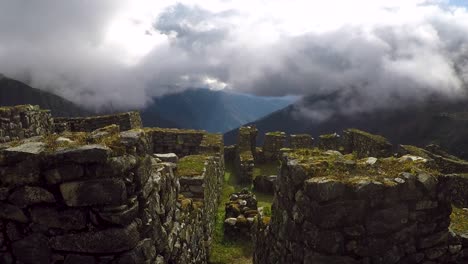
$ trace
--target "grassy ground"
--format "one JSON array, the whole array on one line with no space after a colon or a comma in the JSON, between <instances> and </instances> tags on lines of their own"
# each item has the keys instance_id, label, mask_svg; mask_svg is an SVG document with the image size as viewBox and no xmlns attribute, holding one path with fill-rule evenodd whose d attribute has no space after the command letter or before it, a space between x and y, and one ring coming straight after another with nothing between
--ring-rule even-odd
<instances>
[{"instance_id":1,"label":"grassy ground","mask_svg":"<svg viewBox=\"0 0 468 264\"><path fill-rule=\"evenodd\" d=\"M253 245L251 241L241 240L234 241L234 240L224 238L224 229L223 225L225 213L225 203L228 202L230 194L241 190L241 189L246 187L251 189L251 186L237 184L237 183L232 164L226 164L226 172L221 197L221 201L217 213L216 226L210 259L210 264L248 264L252 263L252 259ZM259 207L271 207L271 203L273 199L273 195L268 195L257 193L255 193L257 198ZM275 172L271 174L277 174Z\"/></svg>"}]
</instances>

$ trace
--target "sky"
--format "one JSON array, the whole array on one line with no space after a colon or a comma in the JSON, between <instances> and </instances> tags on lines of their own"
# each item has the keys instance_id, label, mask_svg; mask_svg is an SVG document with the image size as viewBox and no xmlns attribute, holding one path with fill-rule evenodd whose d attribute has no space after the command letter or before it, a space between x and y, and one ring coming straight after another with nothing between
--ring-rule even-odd
<instances>
[{"instance_id":1,"label":"sky","mask_svg":"<svg viewBox=\"0 0 468 264\"><path fill-rule=\"evenodd\" d=\"M346 105L347 111L359 113L381 107L395 107L395 98L424 99L437 93L455 97L464 96L468 77L468 1L456 0L219 0L98 0L0 0L0 73L24 81L35 87L51 91L87 107L96 109L108 105L124 108L141 108L150 103L153 97L197 87L204 87L216 90L228 90L266 96L296 95L301 96L337 92L348 98L357 98Z\"/></svg>"}]
</instances>

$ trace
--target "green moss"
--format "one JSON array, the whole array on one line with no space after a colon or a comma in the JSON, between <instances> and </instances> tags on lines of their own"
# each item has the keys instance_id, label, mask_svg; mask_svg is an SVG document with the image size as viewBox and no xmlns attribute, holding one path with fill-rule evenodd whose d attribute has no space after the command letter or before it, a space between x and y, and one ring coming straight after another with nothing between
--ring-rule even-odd
<instances>
[{"instance_id":1,"label":"green moss","mask_svg":"<svg viewBox=\"0 0 468 264\"><path fill-rule=\"evenodd\" d=\"M179 175L184 176L190 177L193 176L201 176L205 167L205 163L208 158L208 156L202 155L190 155L192 156L187 156L179 160L178 164L177 165L177 171Z\"/></svg>"},{"instance_id":2,"label":"green moss","mask_svg":"<svg viewBox=\"0 0 468 264\"><path fill-rule=\"evenodd\" d=\"M160 132L165 133L184 134L206 134L206 131L189 129L185 129L167 128L143 128L143 131L148 132Z\"/></svg>"},{"instance_id":3,"label":"green moss","mask_svg":"<svg viewBox=\"0 0 468 264\"><path fill-rule=\"evenodd\" d=\"M254 158L253 155L251 151L247 150L248 151L244 151L239 154L241 161L245 161L252 160L253 162Z\"/></svg>"},{"instance_id":4,"label":"green moss","mask_svg":"<svg viewBox=\"0 0 468 264\"><path fill-rule=\"evenodd\" d=\"M421 148L415 147L417 146L407 145L401 145L401 147L405 150L409 152L409 154L416 156L423 157L421 158L431 159L431 157L430 152L427 151Z\"/></svg>"},{"instance_id":5,"label":"green moss","mask_svg":"<svg viewBox=\"0 0 468 264\"><path fill-rule=\"evenodd\" d=\"M280 164L277 162L268 162L270 163L259 164L255 164L255 166L253 170L253 176L254 178L261 175L267 175L265 176L273 175L277 175L279 167Z\"/></svg>"},{"instance_id":6,"label":"green moss","mask_svg":"<svg viewBox=\"0 0 468 264\"><path fill-rule=\"evenodd\" d=\"M386 139L386 138L382 136L369 133L358 129L352 128L353 129L348 129L344 132L348 131L352 133L358 134L364 137L366 137L374 141L382 144L386 144L390 142Z\"/></svg>"},{"instance_id":7,"label":"green moss","mask_svg":"<svg viewBox=\"0 0 468 264\"><path fill-rule=\"evenodd\" d=\"M320 135L319 138L323 140L324 139L331 139L338 138L339 136L338 134L334 133L332 134L328 134Z\"/></svg>"},{"instance_id":8,"label":"green moss","mask_svg":"<svg viewBox=\"0 0 468 264\"><path fill-rule=\"evenodd\" d=\"M214 264L227 264L236 263L243 264L252 263L253 245L251 241L241 240L232 240L224 237L224 229L225 203L229 201L230 194L240 190L245 186L236 185L237 180L235 178L233 166L232 164L226 164L226 171L221 196L221 200L217 210L216 221L210 258L209 259L209 263Z\"/></svg>"},{"instance_id":9,"label":"green moss","mask_svg":"<svg viewBox=\"0 0 468 264\"><path fill-rule=\"evenodd\" d=\"M451 217L451 224L450 228L455 232L459 234L467 234L468 236L468 211L460 208L454 207L453 208L452 213L450 217Z\"/></svg>"},{"instance_id":10,"label":"green moss","mask_svg":"<svg viewBox=\"0 0 468 264\"><path fill-rule=\"evenodd\" d=\"M205 134L201 143L201 146L218 146L223 145L223 138L222 134L212 134L208 133L206 134Z\"/></svg>"},{"instance_id":11,"label":"green moss","mask_svg":"<svg viewBox=\"0 0 468 264\"><path fill-rule=\"evenodd\" d=\"M298 164L303 167L306 173L311 177L325 177L346 182L353 184L365 179L371 179L384 183L388 183L388 179L396 178L403 172L407 172L415 174L423 172L437 176L439 173L433 169L426 167L425 163L418 161L407 160L403 161L395 157L381 159L373 166L366 164L367 158L358 160L354 154L341 155L328 152L324 152L317 149L301 149L287 154L292 158L298 161Z\"/></svg>"},{"instance_id":12,"label":"green moss","mask_svg":"<svg viewBox=\"0 0 468 264\"><path fill-rule=\"evenodd\" d=\"M287 135L283 132L279 131L274 131L276 132L268 132L264 135L269 136L273 136L284 137Z\"/></svg>"}]
</instances>

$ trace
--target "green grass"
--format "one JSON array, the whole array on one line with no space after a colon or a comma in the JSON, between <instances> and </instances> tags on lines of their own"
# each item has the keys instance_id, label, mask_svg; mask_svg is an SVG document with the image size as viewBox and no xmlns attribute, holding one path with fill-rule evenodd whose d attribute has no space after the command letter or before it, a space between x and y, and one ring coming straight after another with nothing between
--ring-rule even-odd
<instances>
[{"instance_id":1,"label":"green grass","mask_svg":"<svg viewBox=\"0 0 468 264\"><path fill-rule=\"evenodd\" d=\"M192 156L187 156L179 160L177 170L179 175L182 176L189 177L194 176L198 176L202 175L205 165L205 161L206 161L208 157L204 155L190 155Z\"/></svg>"},{"instance_id":2,"label":"green grass","mask_svg":"<svg viewBox=\"0 0 468 264\"><path fill-rule=\"evenodd\" d=\"M237 184L237 181L232 164L226 164L226 169L223 188L221 195L221 201L217 213L216 225L214 235L210 259L209 263L214 264L248 264L252 263L253 246L252 241L244 240L233 240L224 238L224 225L223 227L225 212L225 203L229 201L230 194L241 190L246 187L251 190L253 186ZM270 208L274 196L256 193L255 194L257 198L259 207L263 206ZM271 212L271 209L267 209L266 212Z\"/></svg>"},{"instance_id":3,"label":"green grass","mask_svg":"<svg viewBox=\"0 0 468 264\"><path fill-rule=\"evenodd\" d=\"M278 168L279 164L275 162L268 162L270 163L259 164L255 164L255 166L253 172L253 176L254 178L261 175L267 175L265 176L273 175L277 175L278 171Z\"/></svg>"}]
</instances>

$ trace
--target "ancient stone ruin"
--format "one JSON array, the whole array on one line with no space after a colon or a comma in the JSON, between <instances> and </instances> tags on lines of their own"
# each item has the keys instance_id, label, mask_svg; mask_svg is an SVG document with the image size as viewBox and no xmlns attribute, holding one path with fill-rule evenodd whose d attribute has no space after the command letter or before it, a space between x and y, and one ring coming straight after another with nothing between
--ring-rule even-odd
<instances>
[{"instance_id":1,"label":"ancient stone ruin","mask_svg":"<svg viewBox=\"0 0 468 264\"><path fill-rule=\"evenodd\" d=\"M101 128L91 133L83 132L67 132L60 134L42 133L53 131L53 122L49 119L42 130L38 130L34 137L19 141L11 141L0 146L0 263L207 263L215 220L215 213L219 199L219 193L224 173L223 143L221 135L214 135L203 132L140 128L120 132L117 126ZM178 153L180 159L174 154L165 154L170 151ZM16 113L9 122L16 122ZM23 137L11 135L10 139ZM38 112L34 106L31 111Z\"/></svg>"},{"instance_id":2,"label":"ancient stone ruin","mask_svg":"<svg viewBox=\"0 0 468 264\"><path fill-rule=\"evenodd\" d=\"M238 143L236 147L235 161L234 161L238 177L240 182L251 183L253 178L254 159L256 155L256 139L258 131L255 127L243 127L239 128Z\"/></svg>"},{"instance_id":3,"label":"ancient stone ruin","mask_svg":"<svg viewBox=\"0 0 468 264\"><path fill-rule=\"evenodd\" d=\"M8 107L0 107L0 143L22 139L49 133L53 131L53 120L50 111L46 110L41 110L38 106L26 105L18 105L20 106Z\"/></svg>"},{"instance_id":4,"label":"ancient stone ruin","mask_svg":"<svg viewBox=\"0 0 468 264\"><path fill-rule=\"evenodd\" d=\"M349 129L344 140L338 143L337 136L325 138L326 143L320 146L325 149L302 149L290 152L282 158L280 173L277 179L271 221L268 217L260 218L256 222L254 263L357 263L466 263L468 256L466 236L456 234L449 229L451 222L452 203L462 207L468 207L466 192L468 180L465 176L453 174L444 174L426 158L412 155L393 156L391 145L380 137ZM336 149L346 149L349 154L343 154L335 150L326 150L326 146ZM371 154L378 157L367 157Z\"/></svg>"}]
</instances>

